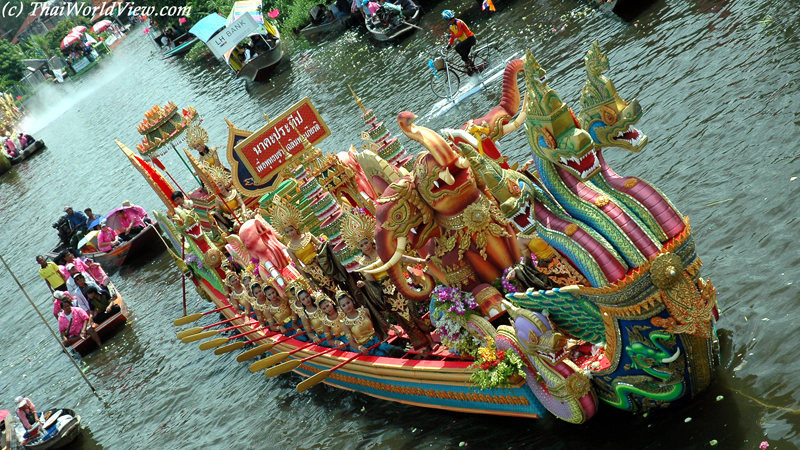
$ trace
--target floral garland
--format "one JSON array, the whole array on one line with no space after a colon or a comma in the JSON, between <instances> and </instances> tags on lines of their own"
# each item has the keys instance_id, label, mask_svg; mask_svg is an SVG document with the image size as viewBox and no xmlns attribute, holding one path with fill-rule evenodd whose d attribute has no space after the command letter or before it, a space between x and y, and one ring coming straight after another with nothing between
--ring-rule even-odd
<instances>
[{"instance_id":1,"label":"floral garland","mask_svg":"<svg viewBox=\"0 0 800 450\"><path fill-rule=\"evenodd\" d=\"M202 259L198 258L194 253L190 252L185 256L184 261L187 264L195 264L199 269L203 269L204 267L202 260Z\"/></svg>"},{"instance_id":2,"label":"floral garland","mask_svg":"<svg viewBox=\"0 0 800 450\"><path fill-rule=\"evenodd\" d=\"M462 324L473 314L478 314L478 305L471 293L463 292L456 288L439 285L432 292L430 309L439 311L441 315L434 319L437 333L441 339L442 343L455 353L476 356L481 342L469 333Z\"/></svg>"},{"instance_id":3,"label":"floral garland","mask_svg":"<svg viewBox=\"0 0 800 450\"><path fill-rule=\"evenodd\" d=\"M509 383L509 379L515 376L526 377L526 373L524 372L525 364L519 354L513 349L501 350L497 350L494 340L488 337L486 346L478 348L478 359L469 367L476 370L471 375L469 381L483 389L495 388Z\"/></svg>"}]
</instances>

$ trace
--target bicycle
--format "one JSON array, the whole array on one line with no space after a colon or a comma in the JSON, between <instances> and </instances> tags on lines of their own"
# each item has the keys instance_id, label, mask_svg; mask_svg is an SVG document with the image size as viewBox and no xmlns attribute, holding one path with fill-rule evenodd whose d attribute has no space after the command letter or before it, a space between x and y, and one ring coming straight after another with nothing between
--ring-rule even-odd
<instances>
[{"instance_id":1,"label":"bicycle","mask_svg":"<svg viewBox=\"0 0 800 450\"><path fill-rule=\"evenodd\" d=\"M498 46L494 41L476 48L473 48L469 56L473 63L474 68L470 69L464 62L448 58L445 47L439 49L439 57L429 61L429 66L433 71L431 82L431 87L434 94L442 98L451 98L458 92L460 85L460 80L458 72L471 76L473 74L479 74L497 66L502 60Z\"/></svg>"}]
</instances>

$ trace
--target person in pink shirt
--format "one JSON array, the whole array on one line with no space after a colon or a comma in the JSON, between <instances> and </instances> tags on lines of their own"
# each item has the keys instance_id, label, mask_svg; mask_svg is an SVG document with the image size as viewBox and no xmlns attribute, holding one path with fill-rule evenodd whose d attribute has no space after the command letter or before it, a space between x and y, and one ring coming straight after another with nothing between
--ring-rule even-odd
<instances>
[{"instance_id":1,"label":"person in pink shirt","mask_svg":"<svg viewBox=\"0 0 800 450\"><path fill-rule=\"evenodd\" d=\"M107 226L106 220L100 221L101 229L97 237L98 246L99 250L103 252L107 252L111 251L114 247L120 244L120 239L116 231Z\"/></svg>"},{"instance_id":2,"label":"person in pink shirt","mask_svg":"<svg viewBox=\"0 0 800 450\"><path fill-rule=\"evenodd\" d=\"M75 307L76 299L70 295L68 291L64 291L56 290L53 294L54 299L53 302L53 314L58 321L59 314L61 311L61 300L69 300Z\"/></svg>"},{"instance_id":3,"label":"person in pink shirt","mask_svg":"<svg viewBox=\"0 0 800 450\"><path fill-rule=\"evenodd\" d=\"M4 143L7 155L10 157L16 157L16 151L17 149L11 137L7 133L6 138L6 139Z\"/></svg>"},{"instance_id":4,"label":"person in pink shirt","mask_svg":"<svg viewBox=\"0 0 800 450\"><path fill-rule=\"evenodd\" d=\"M91 337L98 346L102 344L98 334L91 326L91 320L88 314L81 308L73 308L71 300L67 299L61 299L61 311L58 317L59 330L62 336L62 343L65 347L71 345L77 341L85 338L87 334Z\"/></svg>"},{"instance_id":5,"label":"person in pink shirt","mask_svg":"<svg viewBox=\"0 0 800 450\"><path fill-rule=\"evenodd\" d=\"M18 416L20 422L26 431L31 429L39 420L39 414L37 414L35 406L29 398L20 396L15 399L17 418Z\"/></svg>"},{"instance_id":6,"label":"person in pink shirt","mask_svg":"<svg viewBox=\"0 0 800 450\"><path fill-rule=\"evenodd\" d=\"M120 223L123 230L119 235L121 240L126 241L131 239L144 229L145 225L140 215L132 209L118 210L115 214Z\"/></svg>"}]
</instances>

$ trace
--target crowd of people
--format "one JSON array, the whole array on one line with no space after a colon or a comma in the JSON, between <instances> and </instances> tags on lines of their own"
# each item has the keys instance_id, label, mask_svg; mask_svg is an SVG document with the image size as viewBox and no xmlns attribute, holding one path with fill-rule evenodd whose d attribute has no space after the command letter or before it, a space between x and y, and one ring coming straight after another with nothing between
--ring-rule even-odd
<instances>
[{"instance_id":1,"label":"crowd of people","mask_svg":"<svg viewBox=\"0 0 800 450\"><path fill-rule=\"evenodd\" d=\"M19 133L16 139L16 143L11 133L7 133L3 141L3 150L6 156L12 158L19 156L23 150L33 144L35 140L32 136L23 133Z\"/></svg>"},{"instance_id":2,"label":"crowd of people","mask_svg":"<svg viewBox=\"0 0 800 450\"><path fill-rule=\"evenodd\" d=\"M65 255L66 264L58 265L41 255L35 258L40 267L39 274L46 283L53 296L53 314L57 321L63 344L67 346L87 336L91 337L97 345L102 344L91 323L99 325L119 312L120 308L113 300L108 277L101 265L90 259L83 259L70 249Z\"/></svg>"},{"instance_id":3,"label":"crowd of people","mask_svg":"<svg viewBox=\"0 0 800 450\"><path fill-rule=\"evenodd\" d=\"M62 240L66 247L77 248L80 241L89 231L99 231L97 238L97 249L102 252L107 252L133 238L143 230L151 222L144 209L137 205L133 205L128 201L124 201L121 208L117 209L113 214L114 224L119 225L115 228L108 226L108 218L99 218L95 216L90 208L86 208L83 212L74 210L72 206L65 207L68 229L63 230Z\"/></svg>"}]
</instances>

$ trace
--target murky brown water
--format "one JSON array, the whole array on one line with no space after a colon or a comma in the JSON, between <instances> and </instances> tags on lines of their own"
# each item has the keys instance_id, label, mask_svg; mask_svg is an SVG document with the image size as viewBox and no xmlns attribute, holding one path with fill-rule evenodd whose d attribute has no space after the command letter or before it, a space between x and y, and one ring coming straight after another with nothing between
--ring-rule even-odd
<instances>
[{"instance_id":1,"label":"murky brown water","mask_svg":"<svg viewBox=\"0 0 800 450\"><path fill-rule=\"evenodd\" d=\"M115 137L132 147L139 138L134 128L148 107L170 100L182 106L194 105L203 115L213 145L225 145L225 116L240 128L255 130L264 123L262 113L273 116L308 95L334 132L320 147L331 153L359 144L362 125L347 84L398 134L393 117L404 108L425 115L436 100L428 87L430 72L426 64L434 42L445 29L438 17L442 9L452 8L471 25L481 41L504 41L508 56L529 46L548 73L550 84L575 110L584 76L582 58L594 38L610 56L611 77L625 99L638 98L646 112L639 126L651 139L643 153L610 152L604 156L620 174L639 175L660 187L691 220L704 270L718 289L722 362L717 381L705 397L682 409L636 416L605 406L585 425L573 426L554 419L526 420L465 415L403 406L325 387L297 395L295 374L269 380L252 374L230 354L218 357L176 340L171 322L181 314L180 276L166 254L144 265L125 268L111 277L134 310L134 320L103 350L80 363L106 403L93 397L4 270L0 270L0 408L10 409L15 395L30 395L40 407L67 406L80 410L86 429L74 448L94 449L253 448L454 448L465 442L471 448L700 449L717 440L719 449L756 448L766 439L772 449L800 448L800 393L796 359L800 261L797 240L797 204L800 177L798 83L798 5L788 1L660 1L634 24L626 24L573 1L539 0L497 1L499 12L488 19L470 2L447 1L431 6L420 31L396 46L377 46L353 31L324 45L295 49L287 70L265 85L249 87L230 78L222 67L196 68L160 59L139 29L117 48L114 56L89 75L31 107L34 118L30 133L47 141L49 149L0 178L0 252L47 315L49 299L33 258L56 243L51 224L67 203L106 212L127 198L152 210L161 204L114 143ZM484 114L500 100L496 84L425 125L435 128L454 127ZM500 141L503 152L522 162L530 151L521 132ZM173 153L164 160L183 187L194 188L192 178ZM190 294L189 310L208 309Z\"/></svg>"}]
</instances>

